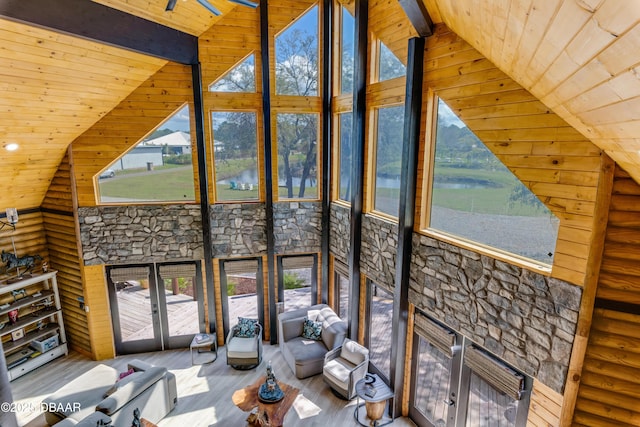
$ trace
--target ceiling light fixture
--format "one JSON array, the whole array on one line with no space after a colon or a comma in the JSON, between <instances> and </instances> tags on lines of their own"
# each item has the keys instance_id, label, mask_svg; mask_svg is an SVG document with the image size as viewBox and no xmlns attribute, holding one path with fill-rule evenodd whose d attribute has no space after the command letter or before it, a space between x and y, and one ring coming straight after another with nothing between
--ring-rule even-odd
<instances>
[{"instance_id":1,"label":"ceiling light fixture","mask_svg":"<svg viewBox=\"0 0 640 427\"><path fill-rule=\"evenodd\" d=\"M7 143L9 144L5 144L4 147L7 151L16 151L19 147L20 146L16 143Z\"/></svg>"},{"instance_id":2,"label":"ceiling light fixture","mask_svg":"<svg viewBox=\"0 0 640 427\"><path fill-rule=\"evenodd\" d=\"M209 3L207 0L198 0L196 1L208 10L214 15L217 16L219 16L223 13Z\"/></svg>"}]
</instances>

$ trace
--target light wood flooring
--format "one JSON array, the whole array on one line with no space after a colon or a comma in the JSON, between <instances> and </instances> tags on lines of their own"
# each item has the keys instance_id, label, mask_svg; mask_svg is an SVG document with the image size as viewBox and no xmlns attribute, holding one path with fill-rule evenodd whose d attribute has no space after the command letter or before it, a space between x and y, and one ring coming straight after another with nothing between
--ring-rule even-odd
<instances>
[{"instance_id":1,"label":"light wood flooring","mask_svg":"<svg viewBox=\"0 0 640 427\"><path fill-rule=\"evenodd\" d=\"M176 350L124 356L100 362L93 361L76 353L56 360L16 380L11 383L14 402L20 407L28 405L39 407L41 401L59 388L101 362L124 372L128 361L138 358L152 364L166 367L176 375L179 400L177 407L159 423L158 427L245 426L247 414L233 405L231 398L234 391L251 384L264 374L267 362L271 360L277 379L300 389L300 395L286 417L284 425L288 427L358 426L353 416L356 400L346 401L337 398L323 381L321 375L302 380L296 378L282 357L278 347L265 344L263 363L257 368L246 371L238 371L226 365L226 354L224 346L218 350L219 359L211 364L191 366L190 350ZM29 427L46 427L41 413L24 410L17 413L19 425ZM407 418L400 417L391 425L401 427L415 425Z\"/></svg>"}]
</instances>

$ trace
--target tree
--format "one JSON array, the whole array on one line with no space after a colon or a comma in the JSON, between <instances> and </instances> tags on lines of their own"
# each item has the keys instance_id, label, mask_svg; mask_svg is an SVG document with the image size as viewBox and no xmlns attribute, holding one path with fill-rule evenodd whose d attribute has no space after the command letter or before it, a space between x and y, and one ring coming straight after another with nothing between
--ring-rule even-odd
<instances>
[{"instance_id":1,"label":"tree","mask_svg":"<svg viewBox=\"0 0 640 427\"><path fill-rule=\"evenodd\" d=\"M284 175L288 198L294 197L293 188L294 174L300 178L299 189L297 197L303 198L305 194L306 184L309 179L315 177L316 173L317 143L317 114L277 114L278 153L282 158L282 171Z\"/></svg>"}]
</instances>

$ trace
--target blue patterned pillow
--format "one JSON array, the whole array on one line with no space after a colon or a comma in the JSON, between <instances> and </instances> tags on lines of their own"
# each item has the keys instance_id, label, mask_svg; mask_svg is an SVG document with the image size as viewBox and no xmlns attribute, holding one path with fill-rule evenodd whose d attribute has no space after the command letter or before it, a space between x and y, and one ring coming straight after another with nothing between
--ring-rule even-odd
<instances>
[{"instance_id":1,"label":"blue patterned pillow","mask_svg":"<svg viewBox=\"0 0 640 427\"><path fill-rule=\"evenodd\" d=\"M235 337L253 338L255 335L255 331L256 325L258 321L255 319L239 317L238 319L238 323L235 330L234 335Z\"/></svg>"},{"instance_id":2,"label":"blue patterned pillow","mask_svg":"<svg viewBox=\"0 0 640 427\"><path fill-rule=\"evenodd\" d=\"M310 320L305 318L303 326L303 331L302 336L305 338L315 340L321 340L322 322L318 322Z\"/></svg>"}]
</instances>

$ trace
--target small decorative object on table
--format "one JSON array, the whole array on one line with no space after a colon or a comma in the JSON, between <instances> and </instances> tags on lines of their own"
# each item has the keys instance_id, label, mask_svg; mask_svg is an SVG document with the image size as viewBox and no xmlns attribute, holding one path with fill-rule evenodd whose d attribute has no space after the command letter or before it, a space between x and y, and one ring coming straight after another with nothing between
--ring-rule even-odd
<instances>
[{"instance_id":1,"label":"small decorative object on table","mask_svg":"<svg viewBox=\"0 0 640 427\"><path fill-rule=\"evenodd\" d=\"M265 383L261 385L258 391L258 398L263 402L268 403L277 402L281 400L284 396L283 392L279 386L276 379L272 367L270 360L266 369L266 378Z\"/></svg>"},{"instance_id":2,"label":"small decorative object on table","mask_svg":"<svg viewBox=\"0 0 640 427\"><path fill-rule=\"evenodd\" d=\"M12 341L16 341L23 338L24 336L24 329L21 328L16 330L11 333L12 339Z\"/></svg>"}]
</instances>

